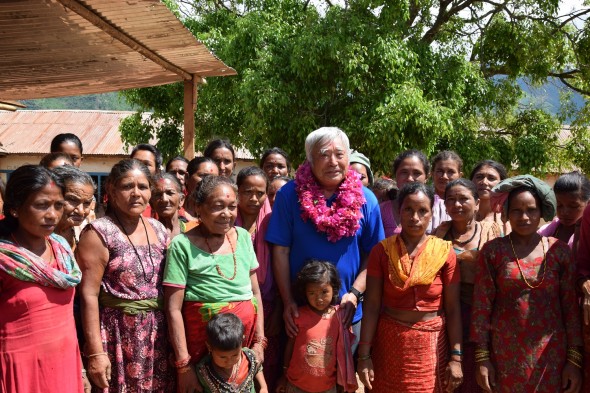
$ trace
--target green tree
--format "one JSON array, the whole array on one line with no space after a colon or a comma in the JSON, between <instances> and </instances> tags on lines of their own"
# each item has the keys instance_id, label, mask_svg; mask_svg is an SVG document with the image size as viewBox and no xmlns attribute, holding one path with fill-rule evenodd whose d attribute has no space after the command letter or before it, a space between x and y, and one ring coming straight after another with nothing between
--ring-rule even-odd
<instances>
[{"instance_id":1,"label":"green tree","mask_svg":"<svg viewBox=\"0 0 590 393\"><path fill-rule=\"evenodd\" d=\"M571 89L586 94L590 89L590 31L583 19L590 9L558 16L558 0L345 0L341 6L326 0L322 3L299 0L198 0L179 2L184 24L226 63L239 71L237 77L211 78L199 88L199 99L196 117L196 149L202 149L213 136L227 137L237 146L246 148L256 155L268 147L279 146L285 149L297 164L304 158L303 141L308 132L321 126L337 126L347 131L353 147L368 155L376 169L387 173L394 156L403 149L418 148L430 154L442 148L455 149L464 157L468 168L480 158L494 158L525 171L538 172L575 165L590 170L587 148L589 109L577 110L565 105L561 114L553 116L539 109L520 105L522 91L517 81L524 77L533 84L541 84L550 77L559 79ZM131 143L144 141L157 134L166 156L180 151L182 112L182 86L177 84L123 92L130 103L153 113L151 126L140 114L125 121L122 127L124 141ZM567 116L574 118L572 132L576 141L557 146L560 125Z\"/></svg>"}]
</instances>

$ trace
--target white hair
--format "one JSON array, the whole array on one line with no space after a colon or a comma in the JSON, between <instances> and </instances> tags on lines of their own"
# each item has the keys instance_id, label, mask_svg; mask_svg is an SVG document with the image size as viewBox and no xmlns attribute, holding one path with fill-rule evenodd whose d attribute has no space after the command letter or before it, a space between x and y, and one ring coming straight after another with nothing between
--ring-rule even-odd
<instances>
[{"instance_id":1,"label":"white hair","mask_svg":"<svg viewBox=\"0 0 590 393\"><path fill-rule=\"evenodd\" d=\"M350 145L349 140L344 131L336 127L322 127L308 134L305 141L305 151L307 160L311 163L313 162L313 157L312 159L314 149L318 146L324 146L332 142L337 139L341 140L345 147L347 156L350 156Z\"/></svg>"}]
</instances>

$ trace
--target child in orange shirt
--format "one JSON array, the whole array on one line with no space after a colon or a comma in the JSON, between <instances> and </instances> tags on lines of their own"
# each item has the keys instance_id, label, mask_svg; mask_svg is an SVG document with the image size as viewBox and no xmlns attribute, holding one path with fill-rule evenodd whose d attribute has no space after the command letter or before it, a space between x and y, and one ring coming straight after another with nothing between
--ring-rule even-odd
<instances>
[{"instance_id":1,"label":"child in orange shirt","mask_svg":"<svg viewBox=\"0 0 590 393\"><path fill-rule=\"evenodd\" d=\"M328 262L312 260L298 274L295 289L300 298L305 299L307 304L298 308L299 316L295 320L299 331L295 338L289 338L285 352L284 364L285 374L281 377L277 391L288 393L337 393L337 384L343 385L346 392L355 391L357 387L352 366L352 354L350 346L350 332L344 329L336 304L341 283L338 273L334 265Z\"/></svg>"}]
</instances>

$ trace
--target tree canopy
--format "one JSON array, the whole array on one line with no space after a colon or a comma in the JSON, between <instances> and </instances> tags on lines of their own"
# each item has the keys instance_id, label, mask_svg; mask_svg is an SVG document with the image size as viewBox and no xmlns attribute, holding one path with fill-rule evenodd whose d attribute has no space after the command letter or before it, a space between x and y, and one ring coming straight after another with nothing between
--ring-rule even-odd
<instances>
[{"instance_id":1,"label":"tree canopy","mask_svg":"<svg viewBox=\"0 0 590 393\"><path fill-rule=\"evenodd\" d=\"M374 169L389 174L392 159L403 149L418 148L430 154L442 149L454 149L463 157L468 169L479 159L492 158L527 172L567 169L574 165L590 172L589 131L590 107L573 108L564 93L562 110L556 116L536 107L521 104L522 90L518 82L521 77L538 86L551 77L583 95L590 95L590 30L585 20L589 7L559 15L559 0L347 0L338 4L329 0L197 0L169 2L190 30L227 64L239 71L237 77L209 78L206 84L200 85L196 121L196 148L201 150L211 138L221 136L257 155L266 148L279 146L289 153L296 165L304 159L303 139L311 131L322 126L337 126L346 131L353 147L370 157ZM177 84L123 92L129 102L153 113L152 124L143 123L139 114L127 119L121 126L122 138L129 144L146 142L152 134L159 138L159 146L168 157L182 150L182 84ZM560 136L561 125L567 117L573 119L570 138L565 141Z\"/></svg>"}]
</instances>

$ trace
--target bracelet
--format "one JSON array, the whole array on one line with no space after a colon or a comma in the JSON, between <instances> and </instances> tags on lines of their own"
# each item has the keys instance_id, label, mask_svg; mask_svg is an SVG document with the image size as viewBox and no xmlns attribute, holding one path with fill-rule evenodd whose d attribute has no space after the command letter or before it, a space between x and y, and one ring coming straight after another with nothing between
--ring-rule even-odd
<instances>
[{"instance_id":1,"label":"bracelet","mask_svg":"<svg viewBox=\"0 0 590 393\"><path fill-rule=\"evenodd\" d=\"M371 355L369 354L365 356L358 356L358 360L360 361L367 360L371 359Z\"/></svg>"},{"instance_id":2,"label":"bracelet","mask_svg":"<svg viewBox=\"0 0 590 393\"><path fill-rule=\"evenodd\" d=\"M461 350L454 349L450 351L450 354L453 355L462 356L463 354Z\"/></svg>"},{"instance_id":3,"label":"bracelet","mask_svg":"<svg viewBox=\"0 0 590 393\"><path fill-rule=\"evenodd\" d=\"M476 364L477 363L487 361L491 359L488 357L482 357L484 358L479 358L475 359Z\"/></svg>"},{"instance_id":4,"label":"bracelet","mask_svg":"<svg viewBox=\"0 0 590 393\"><path fill-rule=\"evenodd\" d=\"M569 358L566 360L575 366L581 369L582 367L582 365L576 362Z\"/></svg>"},{"instance_id":5,"label":"bracelet","mask_svg":"<svg viewBox=\"0 0 590 393\"><path fill-rule=\"evenodd\" d=\"M191 359L191 358L190 354L188 357L182 360L178 361L177 360L174 364L176 369L177 368L178 369L186 367L189 363Z\"/></svg>"},{"instance_id":6,"label":"bracelet","mask_svg":"<svg viewBox=\"0 0 590 393\"><path fill-rule=\"evenodd\" d=\"M191 370L191 367L187 365L188 366L180 367L182 368L177 368L177 373L179 374L183 374Z\"/></svg>"},{"instance_id":7,"label":"bracelet","mask_svg":"<svg viewBox=\"0 0 590 393\"><path fill-rule=\"evenodd\" d=\"M83 376L86 375L87 371L83 368L82 368L81 372Z\"/></svg>"},{"instance_id":8,"label":"bracelet","mask_svg":"<svg viewBox=\"0 0 590 393\"><path fill-rule=\"evenodd\" d=\"M87 358L90 358L104 355L107 356L108 356L108 353L106 352L102 352L98 353L87 355Z\"/></svg>"},{"instance_id":9,"label":"bracelet","mask_svg":"<svg viewBox=\"0 0 590 393\"><path fill-rule=\"evenodd\" d=\"M266 349L268 345L268 340L267 338L263 336L262 337L258 336L260 337L255 337L254 342L254 344L260 344L264 350L265 349Z\"/></svg>"},{"instance_id":10,"label":"bracelet","mask_svg":"<svg viewBox=\"0 0 590 393\"><path fill-rule=\"evenodd\" d=\"M283 366L283 370L288 370L289 366Z\"/></svg>"},{"instance_id":11,"label":"bracelet","mask_svg":"<svg viewBox=\"0 0 590 393\"><path fill-rule=\"evenodd\" d=\"M579 352L575 351L572 351L568 350L567 355L567 357L570 357L582 360L583 359L583 355Z\"/></svg>"},{"instance_id":12,"label":"bracelet","mask_svg":"<svg viewBox=\"0 0 590 393\"><path fill-rule=\"evenodd\" d=\"M462 363L462 360L460 359L455 359L451 358L450 360L449 358L449 362L455 362Z\"/></svg>"}]
</instances>

